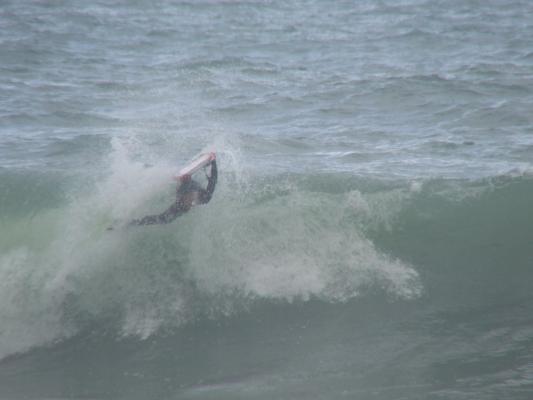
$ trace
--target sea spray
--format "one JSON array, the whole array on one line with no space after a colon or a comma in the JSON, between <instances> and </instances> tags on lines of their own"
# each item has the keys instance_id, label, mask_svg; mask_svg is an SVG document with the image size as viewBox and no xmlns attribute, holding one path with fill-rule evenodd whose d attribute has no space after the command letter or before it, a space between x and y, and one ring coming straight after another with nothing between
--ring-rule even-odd
<instances>
[{"instance_id":1,"label":"sea spray","mask_svg":"<svg viewBox=\"0 0 533 400\"><path fill-rule=\"evenodd\" d=\"M7 297L3 310L5 319L3 356L34 346L68 337L90 325L103 323L119 333L146 338L163 328L170 329L199 318L218 318L252 306L256 300L301 301L317 298L327 301L346 301L368 291L383 290L385 295L408 299L420 296L421 286L416 270L400 260L377 249L365 234L360 222L369 218L370 211L380 214L387 206L374 207L372 197L359 193L354 206L354 192L342 188L336 193L322 193L301 188L297 180L286 176L276 183L242 174L238 159L231 147L221 147L218 158L221 178L213 199L208 205L195 208L171 224L159 226L127 227L127 222L147 212L161 211L174 201L173 167L167 162L149 166L130 159L128 150L115 140L107 176L84 190L77 189L53 210L41 209L29 223L29 230L44 233L38 244L27 241L33 236L21 236L2 257L2 272L6 288L2 293ZM38 338L13 342L12 336L19 329L33 332L42 331ZM15 292L26 301L14 301ZM396 195L389 204L399 206Z\"/></svg>"}]
</instances>

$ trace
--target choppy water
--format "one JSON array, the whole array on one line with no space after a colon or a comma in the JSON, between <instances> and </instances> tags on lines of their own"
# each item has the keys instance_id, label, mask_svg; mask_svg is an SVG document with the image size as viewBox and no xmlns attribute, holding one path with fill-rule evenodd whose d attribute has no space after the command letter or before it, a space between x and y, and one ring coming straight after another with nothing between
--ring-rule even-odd
<instances>
[{"instance_id":1,"label":"choppy water","mask_svg":"<svg viewBox=\"0 0 533 400\"><path fill-rule=\"evenodd\" d=\"M533 153L533 3L526 1L160 1L34 2L0 1L0 397L7 399L466 399L531 399L533 391L533 182L531 164ZM107 232L107 225L163 209L173 200L171 175L196 153L215 149L219 155L220 181L213 200L169 225Z\"/></svg>"}]
</instances>

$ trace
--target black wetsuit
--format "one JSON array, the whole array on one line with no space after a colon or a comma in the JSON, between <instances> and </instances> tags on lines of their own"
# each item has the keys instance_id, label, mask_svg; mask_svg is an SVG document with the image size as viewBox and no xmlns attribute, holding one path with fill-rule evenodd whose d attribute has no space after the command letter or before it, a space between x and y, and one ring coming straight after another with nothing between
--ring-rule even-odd
<instances>
[{"instance_id":1,"label":"black wetsuit","mask_svg":"<svg viewBox=\"0 0 533 400\"><path fill-rule=\"evenodd\" d=\"M206 189L205 189L197 182L191 179L182 183L178 189L176 195L176 201L166 210L161 214L145 216L145 217L131 221L129 225L142 225L163 224L170 223L178 217L189 211L193 204L187 204L184 200L184 195L193 192L199 192L198 204L206 204L211 200L217 181L217 169L216 160L211 161L211 172L208 178L208 183Z\"/></svg>"}]
</instances>

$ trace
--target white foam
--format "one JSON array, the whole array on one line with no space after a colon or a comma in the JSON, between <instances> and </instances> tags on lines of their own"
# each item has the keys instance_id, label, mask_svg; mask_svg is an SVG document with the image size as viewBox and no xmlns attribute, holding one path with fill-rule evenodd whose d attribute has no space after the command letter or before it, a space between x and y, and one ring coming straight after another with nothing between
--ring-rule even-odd
<instances>
[{"instance_id":1,"label":"white foam","mask_svg":"<svg viewBox=\"0 0 533 400\"><path fill-rule=\"evenodd\" d=\"M40 259L34 255L24 246L0 256L0 321L2 321L0 329L0 359L7 355L23 351L31 347L44 344L59 338L68 337L72 332L72 327L63 323L61 310L59 306L61 299L61 294L49 290L41 284L46 280L50 272L49 265L42 265Z\"/></svg>"},{"instance_id":2,"label":"white foam","mask_svg":"<svg viewBox=\"0 0 533 400\"><path fill-rule=\"evenodd\" d=\"M326 195L294 192L258 206L240 207L226 203L219 210L211 209L192 244L191 272L204 291L211 293L239 291L245 296L292 300L299 298L304 300L314 296L336 301L342 301L357 296L361 290L373 286L380 287L393 296L408 298L417 296L421 289L417 273L411 266L380 253L349 219L348 213L369 212L370 208L359 196L355 196L357 207L353 209L354 199L353 192L345 200L342 195Z\"/></svg>"}]
</instances>

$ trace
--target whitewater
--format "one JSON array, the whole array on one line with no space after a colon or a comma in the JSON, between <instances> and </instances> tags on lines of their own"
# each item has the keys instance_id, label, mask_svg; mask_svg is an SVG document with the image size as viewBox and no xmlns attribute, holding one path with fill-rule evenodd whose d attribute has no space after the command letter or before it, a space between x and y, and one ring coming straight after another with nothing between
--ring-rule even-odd
<instances>
[{"instance_id":1,"label":"whitewater","mask_svg":"<svg viewBox=\"0 0 533 400\"><path fill-rule=\"evenodd\" d=\"M531 399L533 395L533 63L533 4L528 1L254 1L199 1L23 2L0 0L0 399ZM196 207L169 225L108 229L144 215L163 211L174 200L176 172L197 154L216 150L220 179L210 204Z\"/></svg>"}]
</instances>

